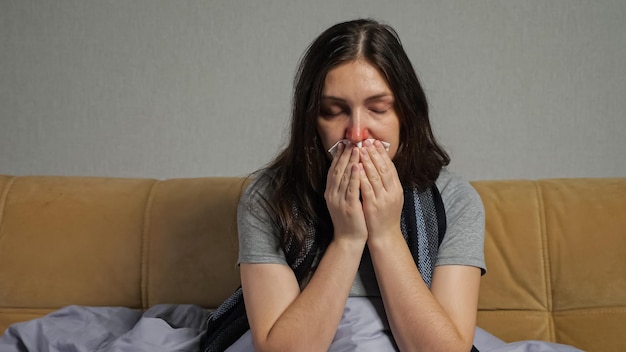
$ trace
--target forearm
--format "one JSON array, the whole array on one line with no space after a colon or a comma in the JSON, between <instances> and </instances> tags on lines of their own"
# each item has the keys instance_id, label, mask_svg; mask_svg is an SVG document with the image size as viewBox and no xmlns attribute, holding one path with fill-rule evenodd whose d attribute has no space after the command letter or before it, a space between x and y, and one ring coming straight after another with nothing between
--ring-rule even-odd
<instances>
[{"instance_id":1,"label":"forearm","mask_svg":"<svg viewBox=\"0 0 626 352\"><path fill-rule=\"evenodd\" d=\"M257 351L318 351L327 350L333 340L343 312L344 307L357 271L364 246L364 242L343 240L345 241L332 241L327 249L310 281L304 289L278 318L269 330L264 338L255 338Z\"/></svg>"},{"instance_id":2,"label":"forearm","mask_svg":"<svg viewBox=\"0 0 626 352\"><path fill-rule=\"evenodd\" d=\"M459 330L450 317L425 284L416 266L412 256L402 236L398 234L397 236L387 237L368 242L369 248L388 319L395 339L401 351L470 351L473 338L463 337Z\"/></svg>"}]
</instances>

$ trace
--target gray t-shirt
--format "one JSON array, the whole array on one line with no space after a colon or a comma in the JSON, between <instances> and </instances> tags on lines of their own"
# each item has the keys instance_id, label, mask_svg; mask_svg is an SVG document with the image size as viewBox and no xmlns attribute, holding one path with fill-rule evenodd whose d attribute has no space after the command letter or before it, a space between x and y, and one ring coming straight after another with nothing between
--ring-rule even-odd
<instances>
[{"instance_id":1,"label":"gray t-shirt","mask_svg":"<svg viewBox=\"0 0 626 352\"><path fill-rule=\"evenodd\" d=\"M440 246L435 266L444 265L465 265L479 267L484 273L486 269L484 258L484 210L480 197L470 184L444 168L435 183L440 191L446 213L447 225L446 233ZM266 188L249 186L244 193L238 207L237 218L239 237L239 263L273 263L287 265L285 255L280 245L280 234L263 207L262 193ZM365 249L359 269L351 289L350 296L381 296L378 287L369 252Z\"/></svg>"}]
</instances>

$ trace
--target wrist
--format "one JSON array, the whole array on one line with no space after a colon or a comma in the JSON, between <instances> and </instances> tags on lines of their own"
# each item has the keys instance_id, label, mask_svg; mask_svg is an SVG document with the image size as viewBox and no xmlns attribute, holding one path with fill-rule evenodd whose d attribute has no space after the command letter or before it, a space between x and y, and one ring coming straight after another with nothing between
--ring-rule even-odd
<instances>
[{"instance_id":1,"label":"wrist","mask_svg":"<svg viewBox=\"0 0 626 352\"><path fill-rule=\"evenodd\" d=\"M355 236L335 236L331 242L331 245L334 245L341 249L345 251L352 252L358 252L362 253L363 250L367 242L367 237L362 238Z\"/></svg>"},{"instance_id":2,"label":"wrist","mask_svg":"<svg viewBox=\"0 0 626 352\"><path fill-rule=\"evenodd\" d=\"M367 240L367 244L370 251L379 249L383 251L389 250L395 246L399 243L405 244L406 242L403 237L402 233L398 228L398 230L386 232L387 233L379 233L370 235Z\"/></svg>"}]
</instances>

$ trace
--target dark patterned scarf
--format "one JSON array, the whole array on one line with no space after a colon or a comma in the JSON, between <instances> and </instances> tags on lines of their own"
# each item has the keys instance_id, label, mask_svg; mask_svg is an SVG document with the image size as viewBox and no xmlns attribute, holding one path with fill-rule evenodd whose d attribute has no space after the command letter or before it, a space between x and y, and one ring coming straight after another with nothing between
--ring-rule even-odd
<instances>
[{"instance_id":1,"label":"dark patterned scarf","mask_svg":"<svg viewBox=\"0 0 626 352\"><path fill-rule=\"evenodd\" d=\"M415 262L424 281L430 287L438 249L446 230L446 219L444 207L438 189L434 186L424 191L419 191L410 189L404 191L404 202L401 219L401 229L404 237L407 242ZM207 321L207 332L201 343L201 351L206 352L222 352L244 334L249 328L242 291L240 286L227 300L210 315ZM310 231L302 246L296 246L293 238L289 239L285 246L286 259L301 284L307 277L316 260L317 254L320 250L320 245L315 232L315 226L310 226Z\"/></svg>"}]
</instances>

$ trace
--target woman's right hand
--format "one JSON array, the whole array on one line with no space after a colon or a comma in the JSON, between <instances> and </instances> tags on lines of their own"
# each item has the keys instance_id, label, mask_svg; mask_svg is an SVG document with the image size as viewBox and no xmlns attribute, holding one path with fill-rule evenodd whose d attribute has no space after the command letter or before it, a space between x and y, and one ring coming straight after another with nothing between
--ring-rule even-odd
<instances>
[{"instance_id":1,"label":"woman's right hand","mask_svg":"<svg viewBox=\"0 0 626 352\"><path fill-rule=\"evenodd\" d=\"M368 234L362 204L360 200L360 176L361 170L359 149L353 146L347 147L340 143L338 151L333 158L327 177L327 185L324 195L334 228L334 240L345 239L367 241Z\"/></svg>"}]
</instances>

